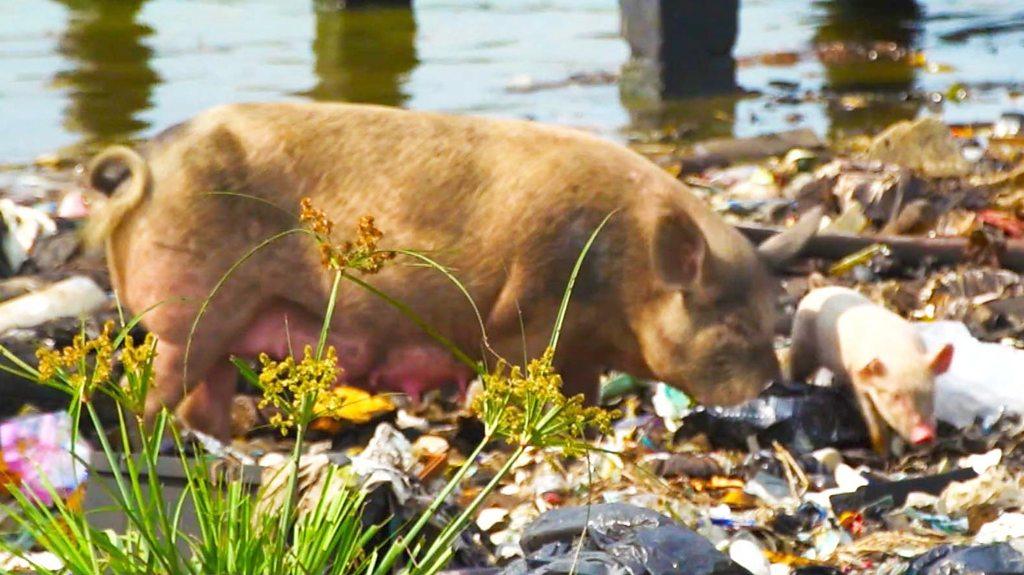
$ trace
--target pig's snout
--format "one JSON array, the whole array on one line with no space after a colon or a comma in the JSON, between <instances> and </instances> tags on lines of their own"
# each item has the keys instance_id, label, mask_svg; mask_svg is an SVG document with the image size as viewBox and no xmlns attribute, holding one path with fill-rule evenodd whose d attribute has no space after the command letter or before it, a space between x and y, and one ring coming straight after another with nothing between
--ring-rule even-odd
<instances>
[{"instance_id":1,"label":"pig's snout","mask_svg":"<svg viewBox=\"0 0 1024 575\"><path fill-rule=\"evenodd\" d=\"M920 445L928 443L934 440L936 436L936 431L934 426L927 423L921 422L914 426L911 431L910 438L911 443L915 445Z\"/></svg>"}]
</instances>

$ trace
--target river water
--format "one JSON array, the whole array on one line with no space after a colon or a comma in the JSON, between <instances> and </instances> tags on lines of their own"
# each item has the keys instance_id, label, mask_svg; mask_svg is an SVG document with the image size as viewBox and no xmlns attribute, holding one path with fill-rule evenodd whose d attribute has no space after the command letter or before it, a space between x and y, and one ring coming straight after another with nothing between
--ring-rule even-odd
<instances>
[{"instance_id":1,"label":"river water","mask_svg":"<svg viewBox=\"0 0 1024 575\"><path fill-rule=\"evenodd\" d=\"M592 129L618 139L659 128L683 139L729 134L746 135L807 126L824 135L876 129L892 121L932 111L944 113L949 121L991 121L1002 112L1024 108L1018 92L1024 84L1024 5L1017 0L938 0L915 3L908 0L743 0L736 50L738 84L751 94L657 106L624 98L614 79L630 52L620 37L617 0L415 0L414 10L388 9L343 12L308 0L0 0L0 164L21 164L47 152L82 153L99 145L142 138L214 104L238 101L304 99L374 102L413 108L531 118ZM916 64L879 65L870 55L864 63L831 64L811 48L828 43L866 45L883 40L924 55ZM585 82L564 82L583 73ZM955 102L942 95L967 96Z\"/></svg>"}]
</instances>

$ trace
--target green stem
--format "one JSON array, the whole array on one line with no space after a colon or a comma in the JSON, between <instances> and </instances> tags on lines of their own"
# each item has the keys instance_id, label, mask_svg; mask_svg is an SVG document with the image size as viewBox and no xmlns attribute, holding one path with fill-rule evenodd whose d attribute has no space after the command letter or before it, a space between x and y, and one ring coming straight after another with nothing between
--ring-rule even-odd
<instances>
[{"instance_id":1,"label":"green stem","mask_svg":"<svg viewBox=\"0 0 1024 575\"><path fill-rule=\"evenodd\" d=\"M448 497L460 483L485 447L490 443L491 436L486 434L483 439L441 491L432 501L429 507L421 513L417 521L409 531L393 542L387 553L373 571L373 575L383 575L389 572L393 565L401 555L418 536Z\"/></svg>"},{"instance_id":2,"label":"green stem","mask_svg":"<svg viewBox=\"0 0 1024 575\"><path fill-rule=\"evenodd\" d=\"M334 277L326 311L317 346L316 353L316 359L320 361L327 342L328 334L336 303L341 281L344 273L340 271L336 271Z\"/></svg>"},{"instance_id":3,"label":"green stem","mask_svg":"<svg viewBox=\"0 0 1024 575\"><path fill-rule=\"evenodd\" d=\"M146 544L152 549L159 549L161 544L156 539L149 526L149 518L144 516L132 496L133 491L126 485L121 467L121 461L107 439L97 412L91 403L85 403L86 409L97 432L100 444L112 473L117 489L115 493L115 503L126 516L130 524L135 526ZM173 567L163 553L155 552L156 558L168 572L172 572ZM124 462L130 470L133 463L131 459L133 454L128 450Z\"/></svg>"},{"instance_id":4,"label":"green stem","mask_svg":"<svg viewBox=\"0 0 1024 575\"><path fill-rule=\"evenodd\" d=\"M591 235L584 246L575 263L568 283L564 292L562 301L559 308L555 324L552 331L552 335L549 344L549 348L555 350L557 346L573 289L585 258L597 236L615 212L614 210L605 217Z\"/></svg>"},{"instance_id":5,"label":"green stem","mask_svg":"<svg viewBox=\"0 0 1024 575\"><path fill-rule=\"evenodd\" d=\"M200 322L210 305L213 299L219 292L222 287L238 268L261 250L275 242L290 235L298 233L310 233L306 230L300 229L289 229L266 238L232 264L216 283L211 291L203 300L190 328L187 338L184 352L182 381L188 382L188 365L191 354L192 343Z\"/></svg>"},{"instance_id":6,"label":"green stem","mask_svg":"<svg viewBox=\"0 0 1024 575\"><path fill-rule=\"evenodd\" d=\"M442 533L434 542L421 560L421 564L429 568L436 562L438 554L446 551L454 538L462 530L485 500L497 487L499 482L511 471L513 467L526 450L527 445L520 444L498 472L478 494L456 519L449 523Z\"/></svg>"},{"instance_id":7,"label":"green stem","mask_svg":"<svg viewBox=\"0 0 1024 575\"><path fill-rule=\"evenodd\" d=\"M435 260L415 251L411 250L398 249L393 252L405 255L425 262L427 266L434 268L445 276L464 296L473 310L480 329L483 346L495 356L501 358L499 354L491 348L487 334L483 317L475 301L464 284L460 281L444 266Z\"/></svg>"},{"instance_id":8,"label":"green stem","mask_svg":"<svg viewBox=\"0 0 1024 575\"><path fill-rule=\"evenodd\" d=\"M279 563L275 572L280 573L284 572L283 560L285 556L284 551L289 539L292 516L295 506L295 499L297 494L301 452L309 413L312 412L312 399L308 395L303 398L300 417L296 424L296 438L290 463L291 469L285 501L284 511L281 517L278 538L279 553L275 553Z\"/></svg>"},{"instance_id":9,"label":"green stem","mask_svg":"<svg viewBox=\"0 0 1024 575\"><path fill-rule=\"evenodd\" d=\"M466 354L453 342L444 336L425 321L408 306L392 297L365 281L350 274L342 272L347 280L348 279L379 297L399 311L449 351L460 361L471 368L476 373L482 375L482 368Z\"/></svg>"}]
</instances>

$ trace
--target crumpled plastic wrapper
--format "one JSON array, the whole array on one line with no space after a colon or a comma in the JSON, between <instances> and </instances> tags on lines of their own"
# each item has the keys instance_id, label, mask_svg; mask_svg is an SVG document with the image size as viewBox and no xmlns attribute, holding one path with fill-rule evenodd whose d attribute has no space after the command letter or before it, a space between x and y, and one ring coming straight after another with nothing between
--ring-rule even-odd
<instances>
[{"instance_id":1,"label":"crumpled plastic wrapper","mask_svg":"<svg viewBox=\"0 0 1024 575\"><path fill-rule=\"evenodd\" d=\"M362 478L362 483L368 491L381 484L388 484L398 503L403 505L413 494L409 476L414 474L417 462L412 453L412 445L399 431L389 424L384 423L377 426L376 431L364 450L351 459L351 471Z\"/></svg>"}]
</instances>

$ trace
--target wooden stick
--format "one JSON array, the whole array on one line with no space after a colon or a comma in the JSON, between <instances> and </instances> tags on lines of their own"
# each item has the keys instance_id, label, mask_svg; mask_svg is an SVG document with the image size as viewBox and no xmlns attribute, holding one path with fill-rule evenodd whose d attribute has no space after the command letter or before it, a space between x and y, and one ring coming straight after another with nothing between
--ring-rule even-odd
<instances>
[{"instance_id":1,"label":"wooden stick","mask_svg":"<svg viewBox=\"0 0 1024 575\"><path fill-rule=\"evenodd\" d=\"M816 235L806 245L801 256L807 258L820 258L837 260L876 243L881 243L887 245L896 259L908 262L919 262L926 258L931 258L938 264L955 264L964 261L968 242L966 238L953 237L933 238L906 236L876 235L861 235L834 233ZM1003 268L1019 272L1024 271L1024 240L1008 240L1004 251L998 255ZM745 223L737 226L738 230L754 243L758 244L781 233L784 229Z\"/></svg>"}]
</instances>

